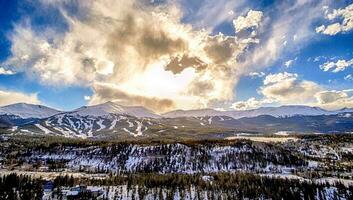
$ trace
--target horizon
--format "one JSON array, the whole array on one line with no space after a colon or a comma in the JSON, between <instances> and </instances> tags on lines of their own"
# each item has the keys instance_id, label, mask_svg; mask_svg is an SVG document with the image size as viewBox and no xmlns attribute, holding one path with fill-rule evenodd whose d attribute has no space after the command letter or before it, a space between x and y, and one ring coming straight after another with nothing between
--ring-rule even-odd
<instances>
[{"instance_id":1,"label":"horizon","mask_svg":"<svg viewBox=\"0 0 353 200\"><path fill-rule=\"evenodd\" d=\"M117 101L124 105L140 105L159 114L176 110L214 109L219 110L250 110L262 107L279 107L293 104L321 108L327 110L336 110L353 107L353 28L352 23L353 1L330 1L326 0L314 3L308 0L302 1L269 1L255 2L228 0L215 1L203 0L197 2L165 0L150 1L142 0L124 1L120 0L94 1L46 1L42 0L28 1L15 0L0 2L0 47L4 53L0 55L0 106L21 102L43 105L64 111L72 110L79 107L103 103L109 101Z\"/></svg>"}]
</instances>

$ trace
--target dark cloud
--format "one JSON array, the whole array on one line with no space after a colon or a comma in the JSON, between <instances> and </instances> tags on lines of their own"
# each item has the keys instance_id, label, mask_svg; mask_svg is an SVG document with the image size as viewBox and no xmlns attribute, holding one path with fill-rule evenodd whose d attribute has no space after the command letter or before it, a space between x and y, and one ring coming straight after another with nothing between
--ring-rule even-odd
<instances>
[{"instance_id":1,"label":"dark cloud","mask_svg":"<svg viewBox=\"0 0 353 200\"><path fill-rule=\"evenodd\" d=\"M213 82L207 81L195 80L197 81L195 81L191 83L189 88L187 92L187 94L195 96L208 96L206 95L214 89L214 87Z\"/></svg>"},{"instance_id":2,"label":"dark cloud","mask_svg":"<svg viewBox=\"0 0 353 200\"><path fill-rule=\"evenodd\" d=\"M181 52L187 49L187 43L184 39L177 37L172 37L170 33L168 33L156 22L150 22L146 19L143 19L143 17L151 17L150 15L146 16L141 16L136 13L127 15L123 20L116 22L118 23L118 27L110 36L107 42L107 46L109 50L109 52L113 57L118 58L116 62L120 62L119 58L127 54L132 50L137 53L142 62L144 66L141 66L142 69L150 63L150 61L154 61L164 55L171 56Z\"/></svg>"},{"instance_id":3,"label":"dark cloud","mask_svg":"<svg viewBox=\"0 0 353 200\"><path fill-rule=\"evenodd\" d=\"M202 70L206 68L207 66L207 64L205 63L200 59L196 57L189 56L185 54L184 55L175 57L171 59L171 60L166 66L166 70L171 71L175 74L181 73L185 68L191 67L196 69L197 70Z\"/></svg>"},{"instance_id":4,"label":"dark cloud","mask_svg":"<svg viewBox=\"0 0 353 200\"><path fill-rule=\"evenodd\" d=\"M219 35L212 37L208 37L206 43L207 44L204 48L205 52L207 53L208 57L212 59L215 64L218 64L225 63L234 56L234 54L237 49L237 44L234 37L225 37Z\"/></svg>"},{"instance_id":5,"label":"dark cloud","mask_svg":"<svg viewBox=\"0 0 353 200\"><path fill-rule=\"evenodd\" d=\"M94 88L95 94L92 98L92 103L99 102L116 101L123 105L136 106L143 106L149 109L159 112L164 112L172 109L175 108L174 102L172 100L152 97L148 97L144 96L130 94L123 91L113 86L106 84L95 83Z\"/></svg>"}]
</instances>

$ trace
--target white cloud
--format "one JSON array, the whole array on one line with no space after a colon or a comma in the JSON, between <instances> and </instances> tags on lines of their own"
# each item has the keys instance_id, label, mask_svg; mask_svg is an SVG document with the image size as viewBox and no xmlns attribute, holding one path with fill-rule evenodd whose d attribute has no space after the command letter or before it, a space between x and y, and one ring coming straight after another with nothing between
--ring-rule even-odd
<instances>
[{"instance_id":1,"label":"white cloud","mask_svg":"<svg viewBox=\"0 0 353 200\"><path fill-rule=\"evenodd\" d=\"M313 62L319 62L321 60L327 60L327 57L325 56L318 56L314 58Z\"/></svg>"},{"instance_id":2,"label":"white cloud","mask_svg":"<svg viewBox=\"0 0 353 200\"><path fill-rule=\"evenodd\" d=\"M345 33L351 31L353 28L353 4L351 4L344 8L340 9L335 9L330 13L329 14L326 10L326 18L331 21L336 19L338 18L343 20L340 22L333 23L326 26L322 25L316 28L316 32L319 33L330 35L335 35L339 33Z\"/></svg>"},{"instance_id":3,"label":"white cloud","mask_svg":"<svg viewBox=\"0 0 353 200\"><path fill-rule=\"evenodd\" d=\"M349 74L345 76L344 79L345 80L349 81L353 81L353 77L352 74Z\"/></svg>"},{"instance_id":4,"label":"white cloud","mask_svg":"<svg viewBox=\"0 0 353 200\"><path fill-rule=\"evenodd\" d=\"M273 99L277 102L279 102L283 104L306 104L309 102L313 101L313 94L315 94L318 90L319 92L319 87L316 83L309 81L308 81L285 80L285 81L278 83L272 84L262 88L261 93L268 98Z\"/></svg>"},{"instance_id":5,"label":"white cloud","mask_svg":"<svg viewBox=\"0 0 353 200\"><path fill-rule=\"evenodd\" d=\"M264 85L267 85L273 83L277 83L285 80L294 79L294 80L299 76L296 74L289 73L287 72L283 72L285 73L270 74L265 77L264 81Z\"/></svg>"},{"instance_id":6,"label":"white cloud","mask_svg":"<svg viewBox=\"0 0 353 200\"><path fill-rule=\"evenodd\" d=\"M324 90L315 94L315 98L317 99L316 107L317 106L331 110L335 110L345 108L343 107L352 108L353 106L353 98L352 94L352 90L344 90L340 91L332 90Z\"/></svg>"},{"instance_id":7,"label":"white cloud","mask_svg":"<svg viewBox=\"0 0 353 200\"><path fill-rule=\"evenodd\" d=\"M281 14L273 18L265 15L263 21L264 21L257 32L258 35L267 35L263 38L259 36L259 45L253 48L253 51L246 57L241 65L245 65L240 69L249 69L253 71L257 71L274 63L285 52L291 52L300 49L303 45L312 41L311 39L316 35L312 28L313 22L321 18L322 18L322 6L331 3L327 1L317 1L314 3L309 0L298 0L296 1L282 1L276 5L276 9L281 10ZM244 72L247 74L252 71L249 70Z\"/></svg>"},{"instance_id":8,"label":"white cloud","mask_svg":"<svg viewBox=\"0 0 353 200\"><path fill-rule=\"evenodd\" d=\"M40 104L40 102L38 98L36 93L32 93L28 94L14 91L0 90L0 106L9 105L9 104L18 103L25 103L36 104Z\"/></svg>"},{"instance_id":9,"label":"white cloud","mask_svg":"<svg viewBox=\"0 0 353 200\"><path fill-rule=\"evenodd\" d=\"M230 106L235 110L244 110L255 109L265 105L265 104L269 104L274 102L270 99L265 99L257 100L253 97L245 101L239 101L235 102Z\"/></svg>"},{"instance_id":10,"label":"white cloud","mask_svg":"<svg viewBox=\"0 0 353 200\"><path fill-rule=\"evenodd\" d=\"M293 64L294 60L289 60L285 62L284 65L288 68Z\"/></svg>"},{"instance_id":11,"label":"white cloud","mask_svg":"<svg viewBox=\"0 0 353 200\"><path fill-rule=\"evenodd\" d=\"M295 60L296 62L297 58L297 57L294 59L292 59L285 62L284 65L285 66L288 68L292 66Z\"/></svg>"},{"instance_id":12,"label":"white cloud","mask_svg":"<svg viewBox=\"0 0 353 200\"><path fill-rule=\"evenodd\" d=\"M247 14L246 16L239 16L237 19L233 20L233 23L237 33L241 31L246 30L250 28L258 28L263 17L263 13L260 11L258 11L250 10Z\"/></svg>"},{"instance_id":13,"label":"white cloud","mask_svg":"<svg viewBox=\"0 0 353 200\"><path fill-rule=\"evenodd\" d=\"M91 96L84 96L84 100L88 101L91 100Z\"/></svg>"},{"instance_id":14,"label":"white cloud","mask_svg":"<svg viewBox=\"0 0 353 200\"><path fill-rule=\"evenodd\" d=\"M0 68L0 75L12 75L16 73L10 70L5 69L1 67Z\"/></svg>"},{"instance_id":15,"label":"white cloud","mask_svg":"<svg viewBox=\"0 0 353 200\"><path fill-rule=\"evenodd\" d=\"M343 71L347 68L352 66L353 64L353 59L349 60L339 60L336 62L325 62L324 64L320 65L320 68L324 71L330 71L330 70L335 73L338 72Z\"/></svg>"},{"instance_id":16,"label":"white cloud","mask_svg":"<svg viewBox=\"0 0 353 200\"><path fill-rule=\"evenodd\" d=\"M239 110L246 110L260 107L269 104L273 103L285 105L294 105L296 104L312 106L316 106L331 110L341 109L345 107L352 108L353 106L353 89L341 90L326 90L321 86L311 81L303 80L299 80L297 74L293 74L285 72L283 73L273 74L267 75L264 81L264 85L260 87L258 92L264 96L259 100L254 99L256 98L251 98L245 101L239 101L232 104L232 108Z\"/></svg>"},{"instance_id":17,"label":"white cloud","mask_svg":"<svg viewBox=\"0 0 353 200\"><path fill-rule=\"evenodd\" d=\"M265 76L266 74L263 72L252 72L248 74L250 75L249 76L254 79L255 78L260 78Z\"/></svg>"},{"instance_id":18,"label":"white cloud","mask_svg":"<svg viewBox=\"0 0 353 200\"><path fill-rule=\"evenodd\" d=\"M285 73L271 74L266 77L264 81L264 86L261 87L259 91L264 97L266 99L270 99L274 102L278 102L284 104L305 104L313 101L314 100L313 96L316 92L320 91L320 86L315 83L311 81L302 80L298 80L298 75L290 73L284 72Z\"/></svg>"}]
</instances>

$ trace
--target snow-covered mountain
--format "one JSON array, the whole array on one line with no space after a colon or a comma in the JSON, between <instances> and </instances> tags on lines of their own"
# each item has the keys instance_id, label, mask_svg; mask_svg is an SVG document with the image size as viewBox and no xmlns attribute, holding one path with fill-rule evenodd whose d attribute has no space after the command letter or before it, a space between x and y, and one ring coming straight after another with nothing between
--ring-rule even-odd
<instances>
[{"instance_id":1,"label":"snow-covered mountain","mask_svg":"<svg viewBox=\"0 0 353 200\"><path fill-rule=\"evenodd\" d=\"M0 107L0 127L7 130L12 133L29 134L39 134L58 135L68 137L80 137L84 138L91 137L110 136L117 137L144 136L166 134L187 134L196 134L203 131L211 130L215 133L224 133L224 130L237 130L257 132L297 131L302 132L318 131L323 132L333 132L338 131L342 132L353 131L353 120L352 109L343 109L336 111L328 111L317 107L297 106L265 107L251 110L241 111L219 111L211 109L187 110L178 110L159 115L143 107L135 106L124 106L111 102L90 106L85 106L71 111L63 112L43 106L27 104L16 104Z\"/></svg>"},{"instance_id":2,"label":"snow-covered mountain","mask_svg":"<svg viewBox=\"0 0 353 200\"><path fill-rule=\"evenodd\" d=\"M122 114L104 113L104 115L99 116L87 115L83 116L76 113L62 113L45 119L41 121L37 122L32 125L26 127L43 134L58 135L69 137L80 137L84 138L89 137L102 133L110 133L114 134L119 133L124 133L133 136L139 136L143 135L145 131L147 131L149 126L156 125L158 124L153 120L149 120L152 118L139 118L127 115ZM91 112L84 112L84 114L88 114Z\"/></svg>"},{"instance_id":3,"label":"snow-covered mountain","mask_svg":"<svg viewBox=\"0 0 353 200\"><path fill-rule=\"evenodd\" d=\"M197 110L177 110L165 113L161 116L169 118L188 117L197 117L214 116L221 116L225 115L225 112L215 110L211 109L201 109Z\"/></svg>"},{"instance_id":4,"label":"snow-covered mountain","mask_svg":"<svg viewBox=\"0 0 353 200\"><path fill-rule=\"evenodd\" d=\"M128 115L131 116L139 118L160 118L160 116L149 110L143 107L137 106L124 106L111 102L106 102L106 103L90 106L84 106L75 110L69 113L72 115L89 116L93 116L97 117L102 116L106 116L112 114Z\"/></svg>"},{"instance_id":5,"label":"snow-covered mountain","mask_svg":"<svg viewBox=\"0 0 353 200\"><path fill-rule=\"evenodd\" d=\"M172 118L185 117L195 117L218 116L226 116L231 117L235 119L246 117L254 117L262 115L270 115L276 117L286 117L298 115L311 116L336 114L340 112L345 112L344 110L338 111L328 111L317 107L301 106L282 106L278 107L263 107L256 109L241 111L219 111L211 109L187 110L178 110L169 112L162 115L164 117Z\"/></svg>"},{"instance_id":6,"label":"snow-covered mountain","mask_svg":"<svg viewBox=\"0 0 353 200\"><path fill-rule=\"evenodd\" d=\"M33 118L41 119L42 118L46 118L52 116L61 112L61 111L56 110L45 106L22 103L19 103L10 105L0 107L0 115L11 115L20 118L24 119Z\"/></svg>"},{"instance_id":7,"label":"snow-covered mountain","mask_svg":"<svg viewBox=\"0 0 353 200\"><path fill-rule=\"evenodd\" d=\"M107 116L111 114L124 115L140 118L173 118L186 117L227 116L236 119L247 117L254 117L262 115L270 115L276 117L286 117L298 115L308 116L327 115L349 112L353 112L352 108L347 108L335 111L330 111L322 109L318 107L301 106L299 105L291 106L269 107L263 107L256 109L241 111L220 111L212 109L181 110L176 110L159 115L141 106L124 106L111 102L106 102L106 103L90 106L84 106L74 110L66 112L59 111L42 105L35 105L23 103L19 103L6 106L0 107L0 115L12 115L23 119L32 118L39 118L37 119L46 118L61 113L74 116L85 116L98 117Z\"/></svg>"},{"instance_id":8,"label":"snow-covered mountain","mask_svg":"<svg viewBox=\"0 0 353 200\"><path fill-rule=\"evenodd\" d=\"M144 134L144 132L148 130L148 126L152 126L158 124L154 121L161 117L160 116L143 107L136 107L122 106L112 102L106 102L106 103L90 106L86 106L67 112L55 113L51 116L46 116L45 119L32 121L23 123L24 122L19 123L13 122L12 124L17 125L22 133L26 132L55 135L59 135L67 137L83 137L81 138L91 137L97 134L104 133L110 133L114 134L119 133L123 133L134 136L140 136Z\"/></svg>"},{"instance_id":9,"label":"snow-covered mountain","mask_svg":"<svg viewBox=\"0 0 353 200\"><path fill-rule=\"evenodd\" d=\"M287 117L299 115L307 116L328 115L333 114L337 114L337 111L330 111L322 109L318 107L303 106L297 105L292 105L294 106L288 105L290 106L270 107L263 107L256 109L249 110L243 111L226 111L226 116L229 116L234 118L237 119L245 117L254 117L264 115L270 115L276 117Z\"/></svg>"}]
</instances>

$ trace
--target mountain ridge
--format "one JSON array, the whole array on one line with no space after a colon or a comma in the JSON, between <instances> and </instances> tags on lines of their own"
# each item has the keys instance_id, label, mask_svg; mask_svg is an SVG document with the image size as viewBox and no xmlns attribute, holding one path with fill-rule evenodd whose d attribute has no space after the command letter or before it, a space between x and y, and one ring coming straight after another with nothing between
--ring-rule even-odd
<instances>
[{"instance_id":1,"label":"mountain ridge","mask_svg":"<svg viewBox=\"0 0 353 200\"><path fill-rule=\"evenodd\" d=\"M13 115L22 118L26 119L29 118L44 118L49 117L62 112L62 111L51 108L46 106L33 104L23 103L14 103L16 104L12 104L0 107L0 115L5 115L5 114L9 115Z\"/></svg>"},{"instance_id":2,"label":"mountain ridge","mask_svg":"<svg viewBox=\"0 0 353 200\"><path fill-rule=\"evenodd\" d=\"M192 137L206 135L203 137L221 137L238 132L274 133L280 131L315 132L353 132L353 113L348 113L349 109L334 111L328 111L317 107L297 106L266 107L245 111L219 111L212 109L186 110L181 110L173 111L167 114L159 115L141 106L124 106L111 102L89 106L84 106L74 110L65 112L50 110L50 108L37 105L19 104L5 107L8 108L15 108L8 113L0 114L0 127L10 133L54 135L68 137L94 138L99 137L112 137L125 138L141 136L142 137ZM44 118L33 118L25 119L8 114L16 114L15 111L20 114L25 113L32 117L36 114L41 113L37 116ZM53 115L48 117L48 112L39 112L49 110Z\"/></svg>"},{"instance_id":3,"label":"mountain ridge","mask_svg":"<svg viewBox=\"0 0 353 200\"><path fill-rule=\"evenodd\" d=\"M85 106L69 111L61 111L46 106L33 104L21 103L12 104L0 107L0 115L14 115L23 118L38 118L38 119L50 117L59 113L74 114L84 116L95 116L95 117L112 114L119 114L128 115L139 118L168 118L191 117L221 116L226 116L238 119L245 117L254 117L262 115L270 115L276 117L283 117L299 115L309 116L339 114L337 113L353 112L353 108L344 108L337 110L331 111L318 107L314 107L302 105L284 105L276 107L262 107L254 109L244 110L221 111L210 108L185 110L175 110L160 114L158 114L142 106L124 106L110 101L103 103L89 106Z\"/></svg>"}]
</instances>

